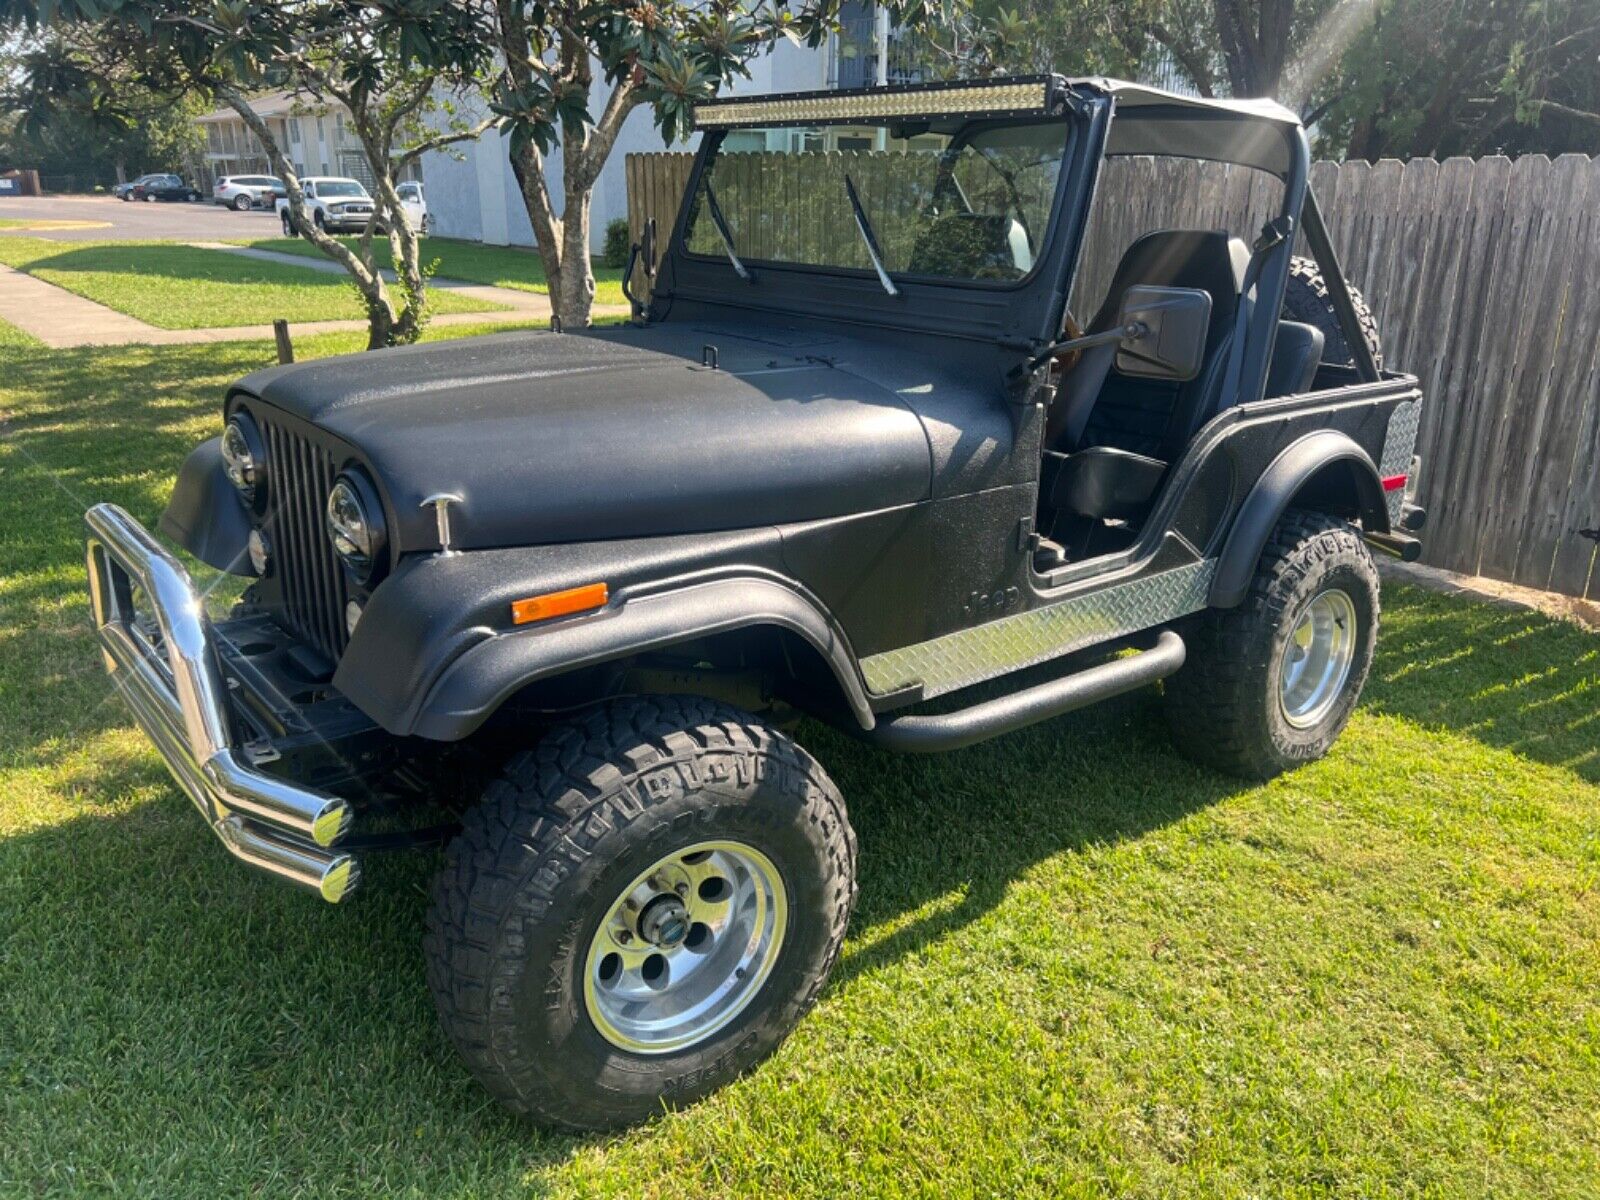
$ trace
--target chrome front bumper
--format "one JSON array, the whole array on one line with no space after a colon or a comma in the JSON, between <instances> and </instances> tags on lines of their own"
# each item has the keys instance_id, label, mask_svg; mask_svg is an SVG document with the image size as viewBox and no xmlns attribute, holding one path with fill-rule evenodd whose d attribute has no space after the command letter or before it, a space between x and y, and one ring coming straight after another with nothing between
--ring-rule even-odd
<instances>
[{"instance_id":1,"label":"chrome front bumper","mask_svg":"<svg viewBox=\"0 0 1600 1200\"><path fill-rule=\"evenodd\" d=\"M352 811L344 800L295 785L253 769L233 736L225 684L200 595L182 564L119 506L101 503L86 512L88 574L92 613L107 670L138 722L164 758L170 771L232 855L251 865L314 890L331 903L340 901L357 886L359 861L334 847L350 826ZM150 634L135 621L135 606L157 626Z\"/></svg>"}]
</instances>

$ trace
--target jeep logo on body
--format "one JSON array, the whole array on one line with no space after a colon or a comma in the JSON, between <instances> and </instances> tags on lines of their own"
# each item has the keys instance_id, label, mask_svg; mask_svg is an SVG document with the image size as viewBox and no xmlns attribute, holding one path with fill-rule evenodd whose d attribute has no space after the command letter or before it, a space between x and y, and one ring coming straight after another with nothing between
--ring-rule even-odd
<instances>
[{"instance_id":1,"label":"jeep logo on body","mask_svg":"<svg viewBox=\"0 0 1600 1200\"><path fill-rule=\"evenodd\" d=\"M1020 604L1021 596L1020 589L1014 586L990 593L974 591L970 593L962 612L965 617L977 617L1006 610Z\"/></svg>"}]
</instances>

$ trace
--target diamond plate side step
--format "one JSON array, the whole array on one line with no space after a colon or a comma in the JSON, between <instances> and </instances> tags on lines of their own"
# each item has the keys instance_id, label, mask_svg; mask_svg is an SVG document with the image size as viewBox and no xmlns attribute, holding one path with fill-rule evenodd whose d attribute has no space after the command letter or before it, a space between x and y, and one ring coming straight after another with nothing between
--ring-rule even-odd
<instances>
[{"instance_id":1,"label":"diamond plate side step","mask_svg":"<svg viewBox=\"0 0 1600 1200\"><path fill-rule=\"evenodd\" d=\"M860 737L891 750L926 753L953 750L1027 726L1149 684L1176 672L1185 662L1186 648L1182 638L1172 630L1163 631L1151 648L950 713L882 718L871 731L857 731Z\"/></svg>"}]
</instances>

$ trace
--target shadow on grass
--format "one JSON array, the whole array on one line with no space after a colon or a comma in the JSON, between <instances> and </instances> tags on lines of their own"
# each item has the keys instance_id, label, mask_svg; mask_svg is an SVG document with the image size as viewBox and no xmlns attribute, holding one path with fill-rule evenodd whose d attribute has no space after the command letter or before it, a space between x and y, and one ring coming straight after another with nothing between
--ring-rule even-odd
<instances>
[{"instance_id":1,"label":"shadow on grass","mask_svg":"<svg viewBox=\"0 0 1600 1200\"><path fill-rule=\"evenodd\" d=\"M1386 585L1378 658L1362 700L1366 708L1444 730L1551 765L1566 768L1589 782L1600 782L1600 636L1526 610L1465 601L1412 588Z\"/></svg>"}]
</instances>

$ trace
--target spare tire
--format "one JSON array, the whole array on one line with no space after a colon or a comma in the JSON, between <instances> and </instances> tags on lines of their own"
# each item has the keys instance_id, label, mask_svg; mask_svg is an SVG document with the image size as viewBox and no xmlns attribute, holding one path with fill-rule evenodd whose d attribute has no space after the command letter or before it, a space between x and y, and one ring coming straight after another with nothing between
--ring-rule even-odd
<instances>
[{"instance_id":1,"label":"spare tire","mask_svg":"<svg viewBox=\"0 0 1600 1200\"><path fill-rule=\"evenodd\" d=\"M1325 340L1321 362L1338 365L1354 365L1354 358L1339 322L1327 285L1316 263L1309 258L1293 257L1283 305L1283 318L1314 326L1323 332ZM1382 358L1376 322L1361 293L1346 282L1363 336L1375 362L1381 368Z\"/></svg>"}]
</instances>

